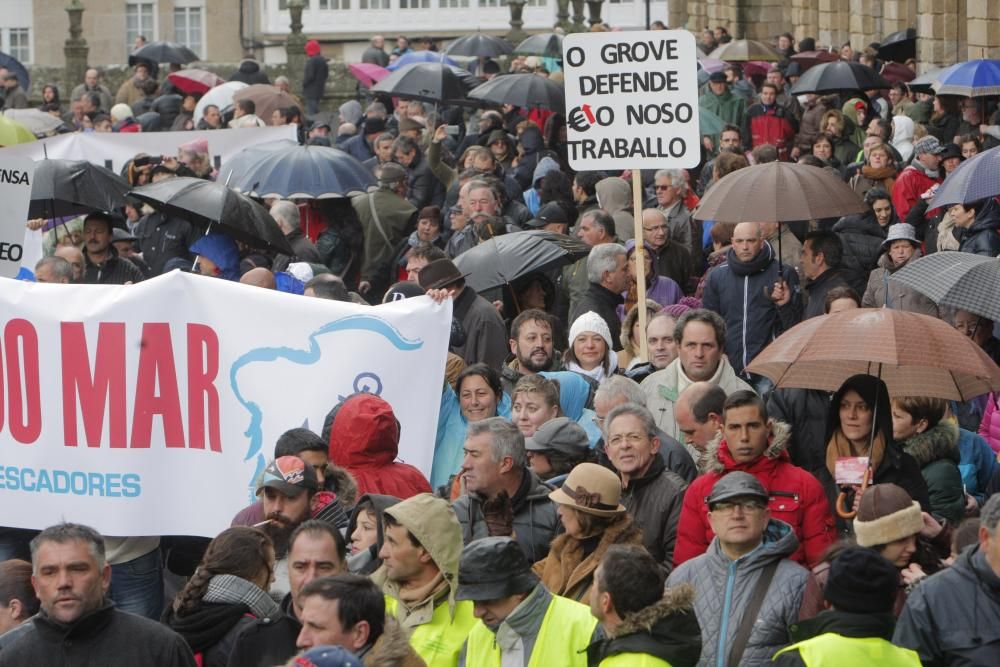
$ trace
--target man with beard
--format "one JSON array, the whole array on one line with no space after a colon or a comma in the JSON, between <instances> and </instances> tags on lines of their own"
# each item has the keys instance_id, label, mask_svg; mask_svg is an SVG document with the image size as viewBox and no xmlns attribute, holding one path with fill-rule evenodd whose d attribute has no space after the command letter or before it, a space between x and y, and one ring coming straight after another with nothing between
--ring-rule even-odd
<instances>
[{"instance_id":1,"label":"man with beard","mask_svg":"<svg viewBox=\"0 0 1000 667\"><path fill-rule=\"evenodd\" d=\"M270 588L271 596L280 597L290 592L288 551L291 535L300 524L309 519L312 500L319 487L314 468L298 456L283 456L274 460L265 468L262 483L256 492L263 505L265 522L260 528L273 540L276 559L273 582Z\"/></svg>"},{"instance_id":2,"label":"man with beard","mask_svg":"<svg viewBox=\"0 0 1000 667\"><path fill-rule=\"evenodd\" d=\"M504 391L509 395L513 395L513 388L522 377L536 374L543 371L554 371L561 370L561 365L554 350L555 318L547 313L537 309L528 309L519 314L512 322L509 344L513 358L502 367L501 378Z\"/></svg>"}]
</instances>

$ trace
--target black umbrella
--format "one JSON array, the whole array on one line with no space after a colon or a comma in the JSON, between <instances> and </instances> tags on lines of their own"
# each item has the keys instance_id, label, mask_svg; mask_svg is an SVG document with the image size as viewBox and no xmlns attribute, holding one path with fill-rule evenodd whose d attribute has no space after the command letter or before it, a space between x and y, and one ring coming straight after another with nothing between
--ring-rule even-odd
<instances>
[{"instance_id":1,"label":"black umbrella","mask_svg":"<svg viewBox=\"0 0 1000 667\"><path fill-rule=\"evenodd\" d=\"M505 285L531 273L542 272L564 265L588 255L590 248L580 240L564 235L543 230L534 230L511 233L492 238L460 254L455 260L456 265L462 273L467 273L466 282L477 292Z\"/></svg>"},{"instance_id":2,"label":"black umbrella","mask_svg":"<svg viewBox=\"0 0 1000 667\"><path fill-rule=\"evenodd\" d=\"M30 90L30 79L29 74L24 65L12 56L0 51L0 67L4 68L16 74L21 88L26 91Z\"/></svg>"},{"instance_id":3,"label":"black umbrella","mask_svg":"<svg viewBox=\"0 0 1000 667\"><path fill-rule=\"evenodd\" d=\"M144 60L159 63L185 64L200 60L199 56L187 47L178 43L163 41L157 41L149 43L132 53L129 57L129 64L134 66L134 60Z\"/></svg>"},{"instance_id":4,"label":"black umbrella","mask_svg":"<svg viewBox=\"0 0 1000 667\"><path fill-rule=\"evenodd\" d=\"M514 50L514 54L527 55L532 55L562 59L563 55L562 44L563 36L556 33L543 33L529 37L520 43Z\"/></svg>"},{"instance_id":5,"label":"black umbrella","mask_svg":"<svg viewBox=\"0 0 1000 667\"><path fill-rule=\"evenodd\" d=\"M445 50L445 54L453 56L484 57L495 57L512 54L514 47L506 39L478 32L474 34L464 36L454 41Z\"/></svg>"},{"instance_id":6,"label":"black umbrella","mask_svg":"<svg viewBox=\"0 0 1000 667\"><path fill-rule=\"evenodd\" d=\"M98 211L109 213L124 205L124 198L131 187L125 179L105 167L81 160L46 159L38 162L32 182L31 198L28 211L29 218L50 218L81 215Z\"/></svg>"},{"instance_id":7,"label":"black umbrella","mask_svg":"<svg viewBox=\"0 0 1000 667\"><path fill-rule=\"evenodd\" d=\"M529 109L540 108L547 109L561 113L565 111L565 98L563 85L555 82L546 77L529 73L498 75L469 92L469 98L500 105L507 104Z\"/></svg>"},{"instance_id":8,"label":"black umbrella","mask_svg":"<svg viewBox=\"0 0 1000 667\"><path fill-rule=\"evenodd\" d=\"M903 63L908 59L916 57L916 44L917 34L915 28L908 28L904 30L892 33L884 38L877 50L879 58L889 61L893 61Z\"/></svg>"},{"instance_id":9,"label":"black umbrella","mask_svg":"<svg viewBox=\"0 0 1000 667\"><path fill-rule=\"evenodd\" d=\"M806 71L790 90L791 94L796 95L811 93L821 94L848 91L862 91L872 89L886 89L892 87L890 83L870 67L855 62L839 61L815 66Z\"/></svg>"},{"instance_id":10,"label":"black umbrella","mask_svg":"<svg viewBox=\"0 0 1000 667\"><path fill-rule=\"evenodd\" d=\"M289 255L295 254L277 223L262 205L220 183L195 178L182 177L168 179L132 190L129 194L169 214L205 227L206 233L216 226L235 239L258 249L270 248Z\"/></svg>"},{"instance_id":11,"label":"black umbrella","mask_svg":"<svg viewBox=\"0 0 1000 667\"><path fill-rule=\"evenodd\" d=\"M254 166L238 174L230 181L224 166L219 179L242 192L259 198L316 199L345 197L349 192L364 192L376 182L370 170L352 155L335 148L319 146L296 146L269 152L254 159Z\"/></svg>"},{"instance_id":12,"label":"black umbrella","mask_svg":"<svg viewBox=\"0 0 1000 667\"><path fill-rule=\"evenodd\" d=\"M395 97L435 103L458 103L467 102L466 97L467 89L459 75L448 64L436 63L417 63L401 67L371 88L372 93L384 93Z\"/></svg>"}]
</instances>

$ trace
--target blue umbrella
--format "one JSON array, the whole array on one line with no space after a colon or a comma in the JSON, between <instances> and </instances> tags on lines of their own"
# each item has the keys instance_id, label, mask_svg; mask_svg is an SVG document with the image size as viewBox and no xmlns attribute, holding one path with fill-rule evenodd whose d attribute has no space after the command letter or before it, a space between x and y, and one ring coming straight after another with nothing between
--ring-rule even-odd
<instances>
[{"instance_id":1,"label":"blue umbrella","mask_svg":"<svg viewBox=\"0 0 1000 667\"><path fill-rule=\"evenodd\" d=\"M358 160L344 151L328 147L307 145L278 150L260 155L256 166L239 174L234 174L229 186L249 195L261 198L325 199L343 197L354 191L364 191L376 182L373 173Z\"/></svg>"},{"instance_id":2,"label":"blue umbrella","mask_svg":"<svg viewBox=\"0 0 1000 667\"><path fill-rule=\"evenodd\" d=\"M980 97L1000 95L1000 60L972 60L951 66L938 73L936 81L932 86L938 95L954 95L970 97Z\"/></svg>"},{"instance_id":3,"label":"blue umbrella","mask_svg":"<svg viewBox=\"0 0 1000 667\"><path fill-rule=\"evenodd\" d=\"M931 209L958 204L966 204L1000 195L1000 146L979 154L960 164L944 181L939 187L929 207Z\"/></svg>"},{"instance_id":4,"label":"blue umbrella","mask_svg":"<svg viewBox=\"0 0 1000 667\"><path fill-rule=\"evenodd\" d=\"M30 88L30 78L28 72L23 64L13 57L0 51L0 66L16 74L21 88L27 92Z\"/></svg>"},{"instance_id":5,"label":"blue umbrella","mask_svg":"<svg viewBox=\"0 0 1000 667\"><path fill-rule=\"evenodd\" d=\"M221 165L216 181L235 186L236 183L241 182L246 173L257 168L264 157L274 152L287 150L300 145L295 141L288 139L282 139L254 145L241 150Z\"/></svg>"},{"instance_id":6,"label":"blue umbrella","mask_svg":"<svg viewBox=\"0 0 1000 667\"><path fill-rule=\"evenodd\" d=\"M427 50L422 50L418 51L411 51L406 53L386 68L393 71L407 64L433 62L442 62L450 65L457 66L457 62L439 52Z\"/></svg>"}]
</instances>

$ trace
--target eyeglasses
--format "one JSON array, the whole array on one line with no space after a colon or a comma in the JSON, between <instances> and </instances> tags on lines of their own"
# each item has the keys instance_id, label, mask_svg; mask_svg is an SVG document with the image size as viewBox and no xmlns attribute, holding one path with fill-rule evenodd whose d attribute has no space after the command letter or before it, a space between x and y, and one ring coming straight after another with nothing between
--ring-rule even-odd
<instances>
[{"instance_id":1,"label":"eyeglasses","mask_svg":"<svg viewBox=\"0 0 1000 667\"><path fill-rule=\"evenodd\" d=\"M654 190L657 191L664 191L673 188L673 186L671 185L654 185Z\"/></svg>"},{"instance_id":2,"label":"eyeglasses","mask_svg":"<svg viewBox=\"0 0 1000 667\"><path fill-rule=\"evenodd\" d=\"M599 428L603 429L603 424L605 420L605 418L596 416L592 418L593 423Z\"/></svg>"},{"instance_id":3,"label":"eyeglasses","mask_svg":"<svg viewBox=\"0 0 1000 667\"><path fill-rule=\"evenodd\" d=\"M722 502L716 503L710 507L710 512L721 514L732 514L737 508L741 509L744 513L755 513L764 509L764 505L758 501L754 500L746 500L742 501Z\"/></svg>"},{"instance_id":4,"label":"eyeglasses","mask_svg":"<svg viewBox=\"0 0 1000 667\"><path fill-rule=\"evenodd\" d=\"M608 444L614 447L619 447L627 441L630 445L635 446L641 444L647 440L648 438L647 434L641 433L629 433L627 434L620 434L613 436L608 439Z\"/></svg>"}]
</instances>

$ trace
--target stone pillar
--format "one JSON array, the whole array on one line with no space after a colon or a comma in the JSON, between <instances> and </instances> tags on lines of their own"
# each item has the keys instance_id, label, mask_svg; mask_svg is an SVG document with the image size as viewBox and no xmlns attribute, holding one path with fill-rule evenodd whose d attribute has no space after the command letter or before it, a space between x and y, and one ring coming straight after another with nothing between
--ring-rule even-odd
<instances>
[{"instance_id":1,"label":"stone pillar","mask_svg":"<svg viewBox=\"0 0 1000 667\"><path fill-rule=\"evenodd\" d=\"M82 36L82 15L85 8L78 0L71 0L70 4L65 8L69 18L69 37L65 42L64 48L65 62L65 84L67 92L83 81L88 67L88 60L89 48L86 41Z\"/></svg>"},{"instance_id":2,"label":"stone pillar","mask_svg":"<svg viewBox=\"0 0 1000 667\"><path fill-rule=\"evenodd\" d=\"M1000 58L1000 0L966 0L967 6L968 30L967 34L968 40L968 59L995 59Z\"/></svg>"},{"instance_id":3,"label":"stone pillar","mask_svg":"<svg viewBox=\"0 0 1000 667\"><path fill-rule=\"evenodd\" d=\"M588 8L589 16L588 22L591 27L602 22L601 15L603 0L587 0L586 4Z\"/></svg>"},{"instance_id":4,"label":"stone pillar","mask_svg":"<svg viewBox=\"0 0 1000 667\"><path fill-rule=\"evenodd\" d=\"M556 16L557 20L557 26L567 33L571 31L572 24L569 19L570 17L569 10L570 0L557 0L557 12Z\"/></svg>"},{"instance_id":5,"label":"stone pillar","mask_svg":"<svg viewBox=\"0 0 1000 667\"><path fill-rule=\"evenodd\" d=\"M739 16L744 27L744 37L769 42L777 35L786 31L788 26L785 10L788 0L741 0Z\"/></svg>"},{"instance_id":6,"label":"stone pillar","mask_svg":"<svg viewBox=\"0 0 1000 667\"><path fill-rule=\"evenodd\" d=\"M668 11L666 19L666 24L669 29L683 29L688 27L688 8L685 0L677 0L668 4ZM656 16L651 16L651 21L656 20ZM695 36L700 38L700 35Z\"/></svg>"},{"instance_id":7,"label":"stone pillar","mask_svg":"<svg viewBox=\"0 0 1000 667\"><path fill-rule=\"evenodd\" d=\"M849 39L855 51L860 52L870 43L882 35L876 35L876 18L874 14L876 9L881 14L880 2L875 0L850 0L848 21L849 29Z\"/></svg>"},{"instance_id":8,"label":"stone pillar","mask_svg":"<svg viewBox=\"0 0 1000 667\"><path fill-rule=\"evenodd\" d=\"M523 24L522 15L526 0L508 0L508 4L510 15L509 25L511 26L511 30L506 34L506 39L513 44L518 44L529 36L522 30Z\"/></svg>"},{"instance_id":9,"label":"stone pillar","mask_svg":"<svg viewBox=\"0 0 1000 667\"><path fill-rule=\"evenodd\" d=\"M290 27L291 31L286 40L287 73L292 93L297 95L301 93L306 57L304 49L307 40L302 31L302 13L304 6L304 0L288 0L287 5L291 20Z\"/></svg>"},{"instance_id":10,"label":"stone pillar","mask_svg":"<svg viewBox=\"0 0 1000 667\"><path fill-rule=\"evenodd\" d=\"M968 56L967 31L970 26L975 25L973 32L978 42L985 42L985 22L967 20L966 0L918 0L917 9L917 33L919 37L917 43L917 59L924 70L937 66L947 65L964 60ZM996 9L996 2L987 4L987 9ZM978 14L982 8L977 6L975 10ZM989 18L997 18L995 14Z\"/></svg>"},{"instance_id":11,"label":"stone pillar","mask_svg":"<svg viewBox=\"0 0 1000 667\"><path fill-rule=\"evenodd\" d=\"M570 32L584 32L588 30L585 23L586 17L584 13L585 5L585 0L571 0L573 10L572 23Z\"/></svg>"},{"instance_id":12,"label":"stone pillar","mask_svg":"<svg viewBox=\"0 0 1000 667\"><path fill-rule=\"evenodd\" d=\"M702 31L709 25L708 20L706 3L701 0L689 0L687 7L687 28L696 33L696 37L700 41ZM672 24L670 27L675 28Z\"/></svg>"},{"instance_id":13,"label":"stone pillar","mask_svg":"<svg viewBox=\"0 0 1000 667\"><path fill-rule=\"evenodd\" d=\"M820 27L817 36L817 46L830 46L837 48L848 39L848 10L843 8L843 0L819 0L818 13L818 23Z\"/></svg>"},{"instance_id":14,"label":"stone pillar","mask_svg":"<svg viewBox=\"0 0 1000 667\"><path fill-rule=\"evenodd\" d=\"M791 15L793 28L792 32L797 42L807 37L811 37L816 38L819 30L819 25L818 21L819 17L818 7L815 0L791 0Z\"/></svg>"}]
</instances>

